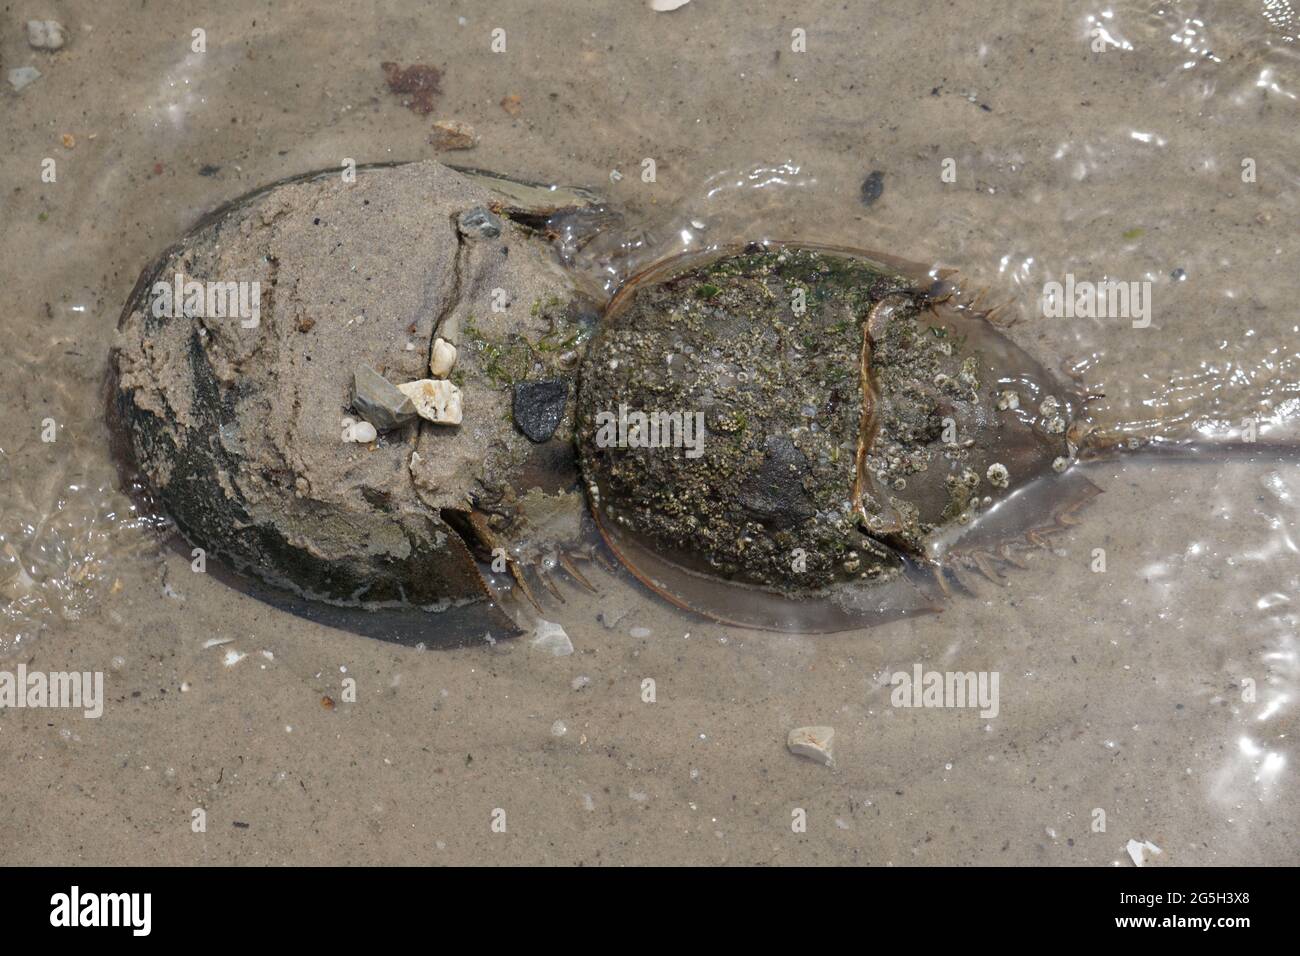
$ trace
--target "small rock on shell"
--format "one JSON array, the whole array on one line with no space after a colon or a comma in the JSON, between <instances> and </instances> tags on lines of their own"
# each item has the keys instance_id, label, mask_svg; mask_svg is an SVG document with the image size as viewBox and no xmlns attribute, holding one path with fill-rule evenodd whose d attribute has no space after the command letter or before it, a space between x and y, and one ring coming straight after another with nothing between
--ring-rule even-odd
<instances>
[{"instance_id":1,"label":"small rock on shell","mask_svg":"<svg viewBox=\"0 0 1300 956\"><path fill-rule=\"evenodd\" d=\"M512 407L514 423L524 435L535 443L547 442L554 434L562 418L568 395L568 383L562 379L515 383Z\"/></svg>"},{"instance_id":2,"label":"small rock on shell","mask_svg":"<svg viewBox=\"0 0 1300 956\"><path fill-rule=\"evenodd\" d=\"M424 379L398 385L397 388L411 399L419 416L424 419L437 424L458 425L462 423L462 394L460 389L449 381L443 380Z\"/></svg>"},{"instance_id":3,"label":"small rock on shell","mask_svg":"<svg viewBox=\"0 0 1300 956\"><path fill-rule=\"evenodd\" d=\"M454 345L439 336L434 342L431 353L430 372L434 378L445 378L449 375L457 360L457 351Z\"/></svg>"},{"instance_id":4,"label":"small rock on shell","mask_svg":"<svg viewBox=\"0 0 1300 956\"><path fill-rule=\"evenodd\" d=\"M417 412L412 399L370 366L362 365L355 368L352 389L352 407L368 422L380 431L388 431L406 424L416 418Z\"/></svg>"}]
</instances>

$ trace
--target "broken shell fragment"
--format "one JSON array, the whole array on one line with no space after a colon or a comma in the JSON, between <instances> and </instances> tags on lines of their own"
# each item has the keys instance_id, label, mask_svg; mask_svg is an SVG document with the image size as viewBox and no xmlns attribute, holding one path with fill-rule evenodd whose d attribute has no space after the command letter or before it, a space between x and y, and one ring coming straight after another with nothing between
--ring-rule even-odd
<instances>
[{"instance_id":1,"label":"broken shell fragment","mask_svg":"<svg viewBox=\"0 0 1300 956\"><path fill-rule=\"evenodd\" d=\"M439 336L433 343L430 365L430 372L434 378L446 378L454 367L457 357L457 351L454 345Z\"/></svg>"},{"instance_id":2,"label":"broken shell fragment","mask_svg":"<svg viewBox=\"0 0 1300 956\"><path fill-rule=\"evenodd\" d=\"M569 656L575 651L571 640L561 625L544 620L539 620L535 628L531 642L531 646L536 649L552 656Z\"/></svg>"},{"instance_id":3,"label":"broken shell fragment","mask_svg":"<svg viewBox=\"0 0 1300 956\"><path fill-rule=\"evenodd\" d=\"M354 370L352 392L352 407L378 431L388 431L405 425L417 417L415 405L410 397L368 365L361 365Z\"/></svg>"},{"instance_id":4,"label":"broken shell fragment","mask_svg":"<svg viewBox=\"0 0 1300 956\"><path fill-rule=\"evenodd\" d=\"M1136 867L1143 867L1147 863L1149 858L1163 854L1163 850L1150 841L1141 841L1131 838L1126 845L1126 851Z\"/></svg>"},{"instance_id":5,"label":"broken shell fragment","mask_svg":"<svg viewBox=\"0 0 1300 956\"><path fill-rule=\"evenodd\" d=\"M810 726L797 728L788 732L787 747L791 753L811 759L826 766L834 764L832 750L834 728L827 726Z\"/></svg>"},{"instance_id":6,"label":"broken shell fragment","mask_svg":"<svg viewBox=\"0 0 1300 956\"><path fill-rule=\"evenodd\" d=\"M457 386L446 380L423 379L398 385L398 389L412 400L418 415L428 421L438 424L459 425L462 421L462 392Z\"/></svg>"}]
</instances>

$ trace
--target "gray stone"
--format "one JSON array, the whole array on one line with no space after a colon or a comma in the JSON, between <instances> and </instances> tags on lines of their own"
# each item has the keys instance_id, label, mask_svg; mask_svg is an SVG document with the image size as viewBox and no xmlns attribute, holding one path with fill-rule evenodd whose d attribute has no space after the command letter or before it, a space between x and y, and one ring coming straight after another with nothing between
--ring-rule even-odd
<instances>
[{"instance_id":1,"label":"gray stone","mask_svg":"<svg viewBox=\"0 0 1300 956\"><path fill-rule=\"evenodd\" d=\"M379 431L389 431L413 421L418 415L413 400L367 364L357 367L354 373L352 396L352 407Z\"/></svg>"},{"instance_id":2,"label":"gray stone","mask_svg":"<svg viewBox=\"0 0 1300 956\"><path fill-rule=\"evenodd\" d=\"M20 91L41 77L40 71L33 67L27 66L11 69L8 73L8 81L15 91Z\"/></svg>"},{"instance_id":3,"label":"gray stone","mask_svg":"<svg viewBox=\"0 0 1300 956\"><path fill-rule=\"evenodd\" d=\"M484 206L477 206L460 214L457 223L458 231L464 236L471 239L487 239L499 237L502 232L502 224L500 219Z\"/></svg>"}]
</instances>

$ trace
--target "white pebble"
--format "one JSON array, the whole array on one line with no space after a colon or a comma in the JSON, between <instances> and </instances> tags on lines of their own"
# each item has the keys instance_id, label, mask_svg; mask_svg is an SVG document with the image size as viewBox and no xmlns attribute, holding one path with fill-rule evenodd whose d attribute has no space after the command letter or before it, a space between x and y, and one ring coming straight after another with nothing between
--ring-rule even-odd
<instances>
[{"instance_id":1,"label":"white pebble","mask_svg":"<svg viewBox=\"0 0 1300 956\"><path fill-rule=\"evenodd\" d=\"M435 379L444 379L450 373L457 360L457 351L454 345L439 336L433 343L430 365L430 371Z\"/></svg>"},{"instance_id":2,"label":"white pebble","mask_svg":"<svg viewBox=\"0 0 1300 956\"><path fill-rule=\"evenodd\" d=\"M420 417L437 424L459 425L462 421L462 394L460 389L449 381L424 379L397 385L398 389L411 398Z\"/></svg>"},{"instance_id":3,"label":"white pebble","mask_svg":"<svg viewBox=\"0 0 1300 956\"><path fill-rule=\"evenodd\" d=\"M348 426L343 429L341 438L343 442L367 443L377 440L377 431L371 423L363 421Z\"/></svg>"},{"instance_id":4,"label":"white pebble","mask_svg":"<svg viewBox=\"0 0 1300 956\"><path fill-rule=\"evenodd\" d=\"M58 21L50 20L29 20L26 25L29 45L36 49L57 50L63 47L66 41L66 30Z\"/></svg>"}]
</instances>

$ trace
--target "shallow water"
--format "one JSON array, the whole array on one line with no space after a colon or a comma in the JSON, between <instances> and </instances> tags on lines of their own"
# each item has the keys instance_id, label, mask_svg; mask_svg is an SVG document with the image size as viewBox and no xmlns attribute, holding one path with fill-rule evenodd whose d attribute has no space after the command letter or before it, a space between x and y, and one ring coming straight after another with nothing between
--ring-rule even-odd
<instances>
[{"instance_id":1,"label":"shallow water","mask_svg":"<svg viewBox=\"0 0 1300 956\"><path fill-rule=\"evenodd\" d=\"M3 69L33 63L45 75L20 93L4 88L0 276L6 296L0 435L0 650L4 667L106 671L109 702L97 721L66 711L0 711L0 754L22 772L5 776L0 823L6 862L215 861L1117 863L1130 837L1160 845L1159 863L1297 862L1294 750L1300 480L1291 456L1262 450L1300 437L1297 101L1300 90L1300 15L1287 2L1063 4L911 4L905 16L874 6L692 3L669 15L626 4L529 14L524 4L262 5L235 0L202 15L162 19L150 8L65 4L70 45L53 56L27 49L19 13L0 26ZM598 601L574 591L550 613L573 637L574 656L545 659L521 641L424 654L313 625L246 598L165 552L116 486L100 412L111 329L140 268L208 209L270 180L339 163L432 157L430 122L448 117L472 123L482 142L445 160L595 188L622 212L622 223L575 252L575 268L606 288L655 258L716 241L798 238L881 250L957 272L1046 366L1079 378L1095 424L1113 435L1237 440L1254 421L1260 454L1189 461L1126 457L1083 466L1105 494L1004 584L981 581L940 615L834 636L773 635L714 626L654 602L623 577L600 576ZM1000 713L891 707L889 673L924 669L1000 673ZM1065 278L1150 282L1150 320L1043 317L1043 286ZM384 89L380 61L445 67L434 114L417 117ZM789 755L784 735L802 723L836 727L834 770ZM883 193L864 205L862 182L880 170ZM214 821L205 835L190 832L193 807ZM795 807L808 810L808 832L790 832ZM507 810L507 833L490 830L493 809ZM207 52L190 51L194 28L206 29ZM793 29L807 31L807 53L791 51ZM490 52L495 27L506 29L507 51ZM57 182L40 181L45 157L56 160Z\"/></svg>"}]
</instances>

